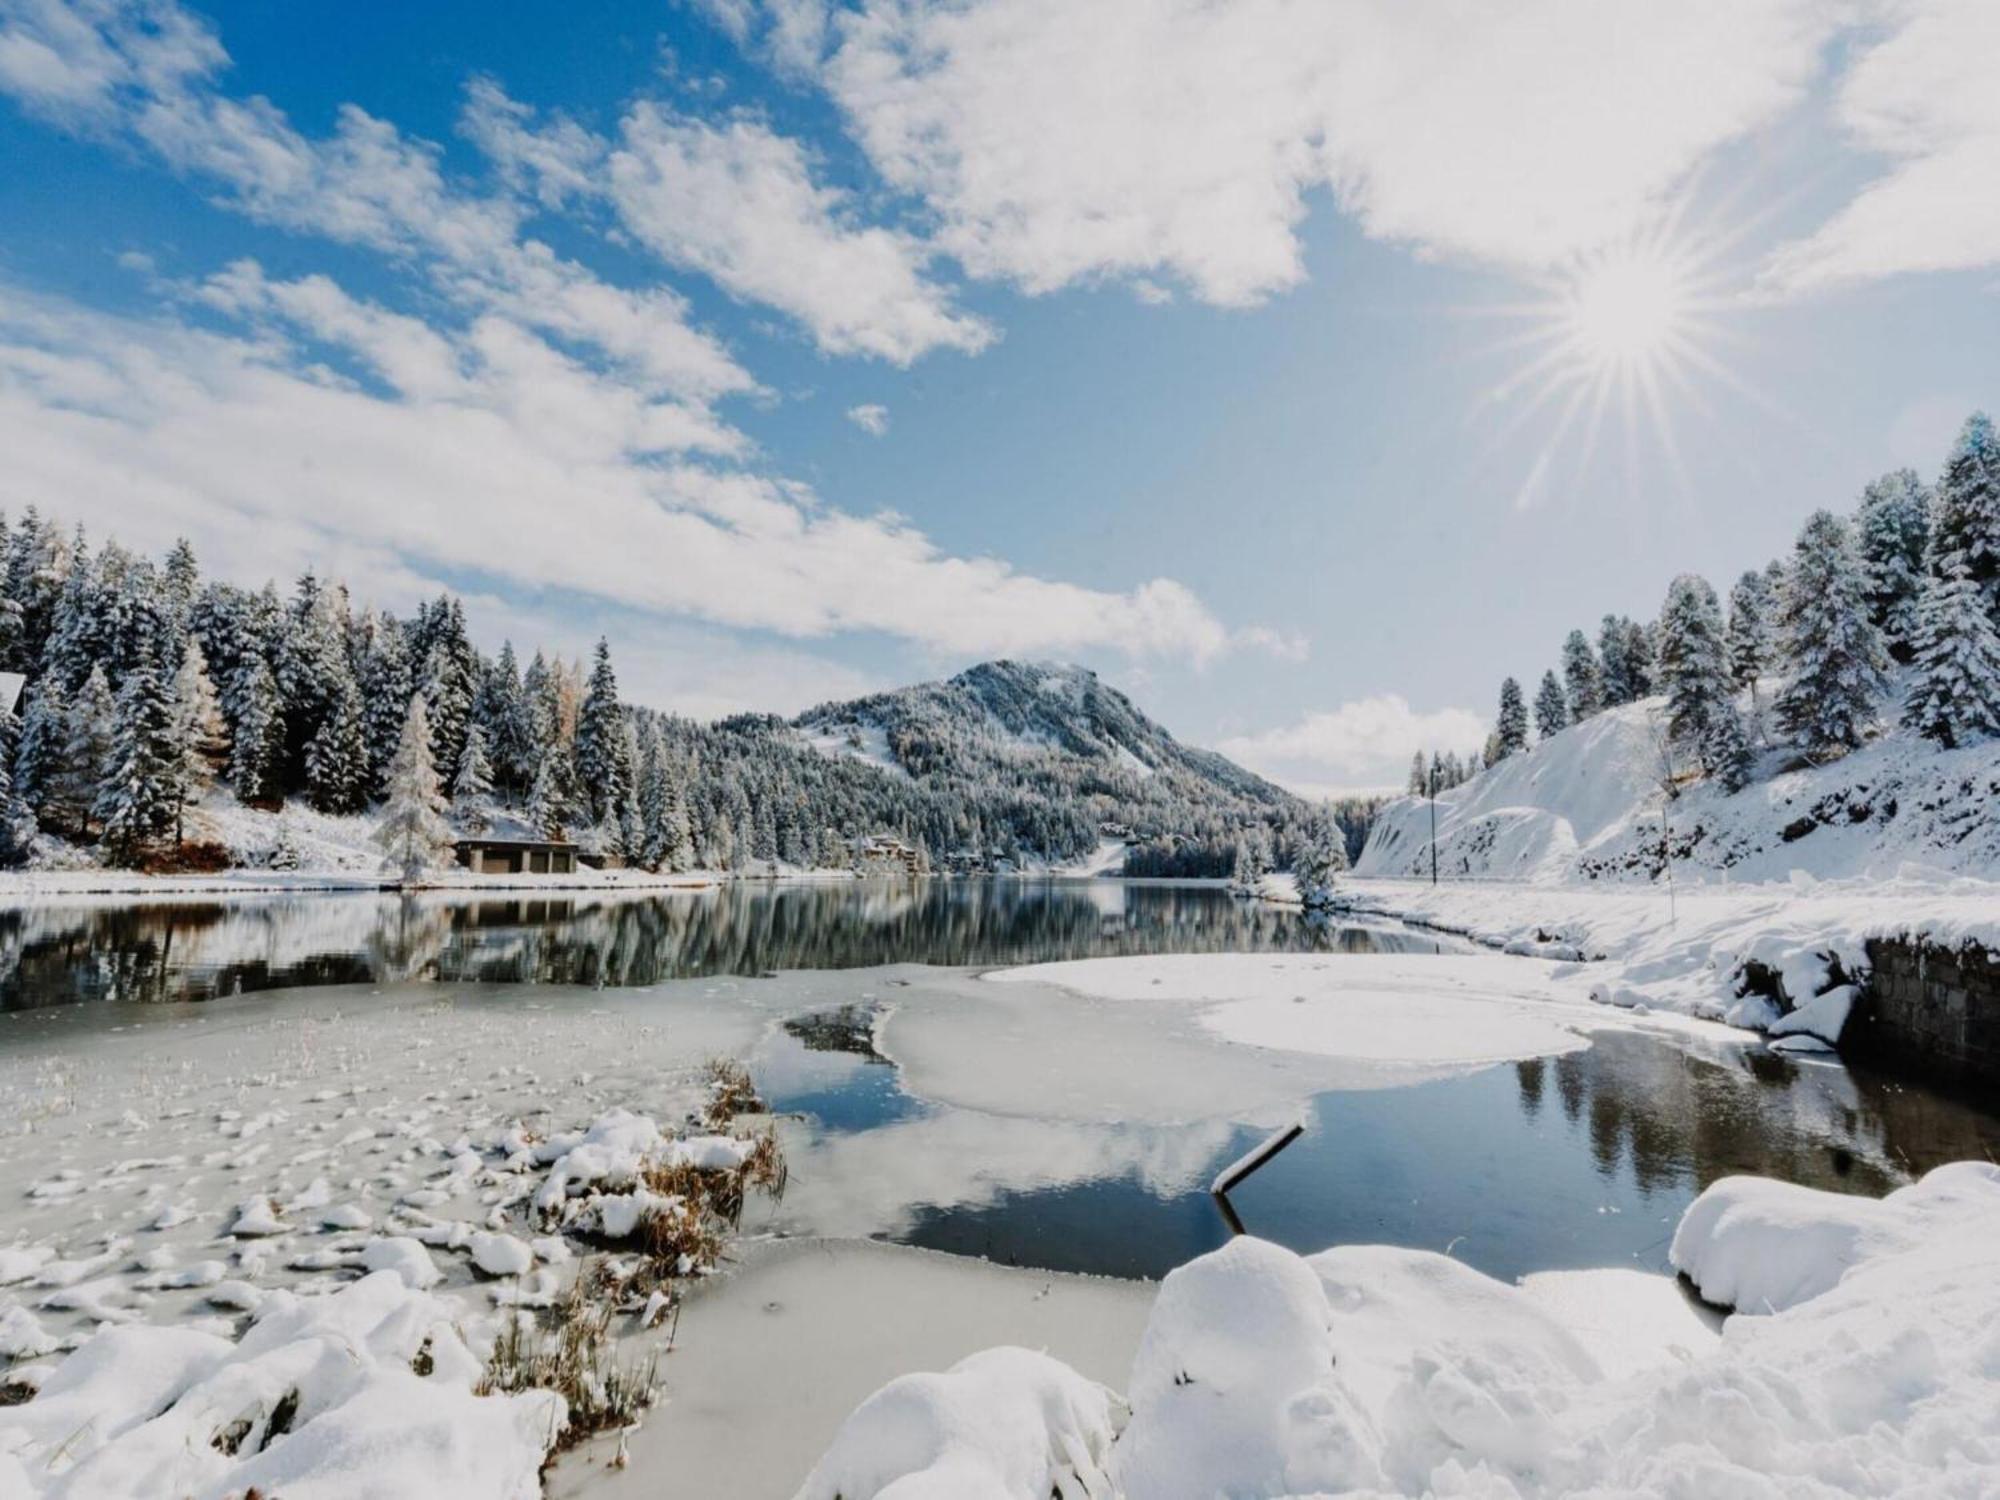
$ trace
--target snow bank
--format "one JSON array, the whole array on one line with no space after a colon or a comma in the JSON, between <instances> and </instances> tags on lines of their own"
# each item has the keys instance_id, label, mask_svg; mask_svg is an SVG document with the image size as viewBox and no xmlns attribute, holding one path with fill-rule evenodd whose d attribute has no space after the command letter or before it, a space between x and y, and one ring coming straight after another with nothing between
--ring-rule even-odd
<instances>
[{"instance_id":1,"label":"snow bank","mask_svg":"<svg viewBox=\"0 0 2000 1500\"><path fill-rule=\"evenodd\" d=\"M1124 1500L1202 1500L1351 1493L1470 1496L1525 1500L1589 1494L1683 1500L1691 1496L1989 1495L2000 1492L2000 1167L1961 1162L1873 1204L1746 1178L1717 1183L1685 1215L1673 1254L1705 1290L1769 1306L1768 1314L1731 1319L1715 1340L1687 1321L1647 1359L1622 1359L1609 1369L1557 1314L1627 1293L1633 1273L1567 1273L1560 1297L1498 1283L1439 1255L1381 1247L1346 1247L1309 1258L1245 1238L1173 1272L1161 1285L1129 1379L1130 1420L1108 1454L1107 1473ZM945 1433L897 1434L907 1450L941 1453ZM851 1455L869 1436L858 1415L837 1441ZM1038 1500L1046 1489L962 1490ZM1017 1412L1028 1390L1005 1397Z\"/></svg>"},{"instance_id":2,"label":"snow bank","mask_svg":"<svg viewBox=\"0 0 2000 1500\"><path fill-rule=\"evenodd\" d=\"M1795 1006L1866 975L1870 940L1920 936L1945 949L1976 942L2000 952L2000 883L1963 877L1942 881L1911 874L1898 879L1729 884L1643 888L1539 884L1527 885L1351 880L1341 888L1344 909L1416 922L1518 954L1591 962L1552 972L1552 990L1626 1008L1640 1006L1771 1030L1781 1011L1767 995L1750 991L1745 976L1756 971L1775 978ZM1836 1041L1843 1017L1835 996L1791 1025Z\"/></svg>"},{"instance_id":3,"label":"snow bank","mask_svg":"<svg viewBox=\"0 0 2000 1500\"><path fill-rule=\"evenodd\" d=\"M32 1402L0 1410L0 1489L23 1496L81 1498L165 1493L214 1500L255 1487L299 1500L357 1494L475 1494L501 1500L527 1500L540 1494L539 1469L564 1413L561 1398L548 1392L477 1397L470 1384L481 1363L461 1349L458 1359L439 1355L440 1345L458 1345L456 1305L425 1295L384 1271L317 1299L276 1291L240 1342L176 1328L122 1327L99 1332L52 1372ZM411 1362L427 1347L430 1376L415 1375Z\"/></svg>"},{"instance_id":4,"label":"snow bank","mask_svg":"<svg viewBox=\"0 0 2000 1500\"><path fill-rule=\"evenodd\" d=\"M1909 1250L1951 1226L1984 1223L1996 1234L1996 1269L2000 1269L2000 1167L1978 1161L1947 1164L1876 1201L1755 1177L1728 1177L1711 1184L1684 1212L1669 1257L1708 1301L1747 1312L1778 1312L1823 1295L1861 1263Z\"/></svg>"}]
</instances>

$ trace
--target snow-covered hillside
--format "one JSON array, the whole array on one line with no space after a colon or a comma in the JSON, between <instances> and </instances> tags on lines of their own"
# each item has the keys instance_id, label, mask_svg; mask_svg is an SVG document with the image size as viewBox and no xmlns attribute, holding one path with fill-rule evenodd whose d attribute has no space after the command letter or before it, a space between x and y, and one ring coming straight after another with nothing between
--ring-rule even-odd
<instances>
[{"instance_id":1,"label":"snow-covered hillside","mask_svg":"<svg viewBox=\"0 0 2000 1500\"><path fill-rule=\"evenodd\" d=\"M1801 765L1792 751L1766 751L1752 783L1732 796L1710 780L1682 784L1670 803L1663 790L1664 699L1651 698L1602 712L1485 771L1436 799L1438 870L1447 877L1546 883L1652 880L1662 869L1663 830L1677 880L1783 881L1799 870L1821 880L1916 874L1991 875L2000 865L2000 741L1947 752L1905 730L1893 731L1845 758L1820 766ZM1432 810L1426 799L1408 798L1383 808L1356 868L1363 876L1428 877L1431 868Z\"/></svg>"}]
</instances>

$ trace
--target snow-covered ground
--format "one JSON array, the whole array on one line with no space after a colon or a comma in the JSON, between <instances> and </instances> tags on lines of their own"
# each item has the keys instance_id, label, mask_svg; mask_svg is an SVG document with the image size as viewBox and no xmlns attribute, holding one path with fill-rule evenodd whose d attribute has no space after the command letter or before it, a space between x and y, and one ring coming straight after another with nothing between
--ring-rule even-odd
<instances>
[{"instance_id":1,"label":"snow-covered ground","mask_svg":"<svg viewBox=\"0 0 2000 1500\"><path fill-rule=\"evenodd\" d=\"M2000 882L1964 879L1722 884L1631 887L1553 884L1443 883L1351 878L1341 888L1341 906L1349 911L1401 917L1522 955L1589 961L1559 967L1551 976L1553 988L1615 1005L1673 1011L1765 1030L1779 1022L1778 1008L1762 995L1741 993L1744 964L1759 963L1781 978L1786 995L1797 1004L1821 993L1835 978L1854 978L1866 973L1868 939L1920 934L1947 949L1969 941L2000 951Z\"/></svg>"},{"instance_id":2,"label":"snow-covered ground","mask_svg":"<svg viewBox=\"0 0 2000 1500\"><path fill-rule=\"evenodd\" d=\"M736 1160L746 1148L735 1138L680 1125L707 1100L706 1060L746 1051L769 1019L723 981L659 995L522 986L278 991L187 1006L91 1005L0 1015L0 1353L13 1359L0 1380L40 1394L0 1411L0 1496L242 1495L473 1494L527 1500L560 1420L561 1403L545 1395L477 1396L475 1386L513 1308L548 1306L590 1243L620 1242L659 1201L635 1179L641 1162Z\"/></svg>"},{"instance_id":3,"label":"snow-covered ground","mask_svg":"<svg viewBox=\"0 0 2000 1500\"><path fill-rule=\"evenodd\" d=\"M856 1408L799 1492L800 1500L922 1500L1048 1496L1167 1500L1369 1494L1530 1500L1544 1496L1987 1496L2000 1486L2000 1167L1961 1162L1875 1205L1758 1180L1724 1179L1687 1210L1674 1257L1705 1288L1729 1286L1748 1294L1717 1339L1673 1298L1672 1283L1623 1271L1573 1273L1511 1287L1431 1252L1349 1245L1306 1258L1246 1236L1179 1269L1162 1282L1121 1392L1040 1353L1001 1347L962 1359L943 1372L900 1376ZM1854 1233L1858 1208L1880 1222Z\"/></svg>"}]
</instances>

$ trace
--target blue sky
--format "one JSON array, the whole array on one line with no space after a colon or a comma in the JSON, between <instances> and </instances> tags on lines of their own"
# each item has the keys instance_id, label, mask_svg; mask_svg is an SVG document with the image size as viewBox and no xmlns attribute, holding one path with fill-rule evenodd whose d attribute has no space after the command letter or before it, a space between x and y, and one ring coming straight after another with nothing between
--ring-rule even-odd
<instances>
[{"instance_id":1,"label":"blue sky","mask_svg":"<svg viewBox=\"0 0 2000 1500\"><path fill-rule=\"evenodd\" d=\"M609 631L631 696L696 713L801 706L1007 654L1086 661L1180 732L1308 789L1394 782L1416 743L1475 744L1501 675L1539 676L1570 626L1653 609L1677 571L1726 580L1784 548L1809 509L1850 504L1868 477L1904 463L1932 472L1965 412L2000 400L2000 108L1990 81L2000 10L1982 0L1521 0L1521 4L984 0L710 0L601 5L251 6L0 1L0 505L42 507L153 549L185 531L215 570L250 583L315 564L391 608L443 583L468 594L483 634L572 652Z\"/></svg>"}]
</instances>

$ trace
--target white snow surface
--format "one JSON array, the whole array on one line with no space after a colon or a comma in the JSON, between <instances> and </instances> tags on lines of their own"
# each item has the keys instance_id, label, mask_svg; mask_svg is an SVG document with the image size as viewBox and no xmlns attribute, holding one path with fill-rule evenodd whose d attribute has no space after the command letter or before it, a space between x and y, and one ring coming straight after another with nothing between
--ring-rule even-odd
<instances>
[{"instance_id":1,"label":"white snow surface","mask_svg":"<svg viewBox=\"0 0 2000 1500\"><path fill-rule=\"evenodd\" d=\"M2000 952L2000 883L1968 877L1941 880L1915 874L1901 878L1747 884L1721 883L1633 888L1601 885L1426 882L1350 878L1341 888L1340 903L1349 912L1400 917L1517 954L1590 962L1558 967L1550 975L1552 989L1621 1007L1672 1011L1759 1029L1771 1028L1780 1010L1762 995L1742 993L1745 966L1755 962L1777 975L1787 996L1797 1005L1868 972L1867 944L1872 938L1919 937L1947 949L1973 941ZM1817 1012L1813 1027L1832 1026L1834 1005Z\"/></svg>"},{"instance_id":2,"label":"white snow surface","mask_svg":"<svg viewBox=\"0 0 2000 1500\"><path fill-rule=\"evenodd\" d=\"M180 1327L112 1327L95 1334L49 1375L32 1401L0 1410L0 1493L65 1500L151 1495L217 1500L255 1488L299 1500L330 1500L333 1496L451 1494L522 1500L540 1495L539 1471L551 1434L562 1424L563 1400L551 1392L476 1397L471 1385L481 1363L464 1350L454 1326L460 1310L383 1271L320 1298L274 1292L239 1342ZM411 1362L428 1344L433 1374L416 1376ZM294 1408L287 1427L272 1419L287 1404Z\"/></svg>"},{"instance_id":3,"label":"white snow surface","mask_svg":"<svg viewBox=\"0 0 2000 1500\"><path fill-rule=\"evenodd\" d=\"M1773 1310L1731 1318L1715 1340L1690 1318L1644 1356L1606 1360L1561 1320L1584 1306L1627 1295L1634 1272L1565 1273L1561 1293L1502 1284L1438 1254L1382 1247L1345 1247L1307 1258L1246 1236L1175 1271L1162 1282L1127 1384L1130 1418L1103 1462L1111 1487L1060 1493L1140 1500L1386 1495L1538 1500L1542 1497L1702 1497L1991 1496L2000 1484L2000 1167L1961 1162L1875 1204L1743 1178L1719 1184L1688 1210L1675 1245L1676 1260L1768 1300ZM864 1404L834 1441L848 1500L889 1500L954 1492L899 1486L910 1456L976 1451L983 1438L906 1401L891 1424L878 1403ZM1019 1453L1066 1451L1057 1421L1036 1439L1013 1422L1051 1383L1042 1366L1016 1373L1003 1362L986 1371L991 1381L1019 1378L1019 1390L986 1394L1010 1419L991 1435ZM1041 1500L1049 1488L988 1486L954 1493ZM1788 1263L1804 1259L1824 1273L1798 1282Z\"/></svg>"},{"instance_id":4,"label":"white snow surface","mask_svg":"<svg viewBox=\"0 0 2000 1500\"><path fill-rule=\"evenodd\" d=\"M1339 956L1218 954L1085 959L1003 970L985 976L996 983L1043 983L1102 1000L1195 1007L1200 1027L1224 1041L1248 1047L1307 1054L1378 1066L1390 1074L1405 1067L1427 1074L1581 1050L1589 1042L1573 1025L1602 1020L1584 1007L1557 1003L1547 977L1555 965L1488 955L1345 955Z\"/></svg>"}]
</instances>

